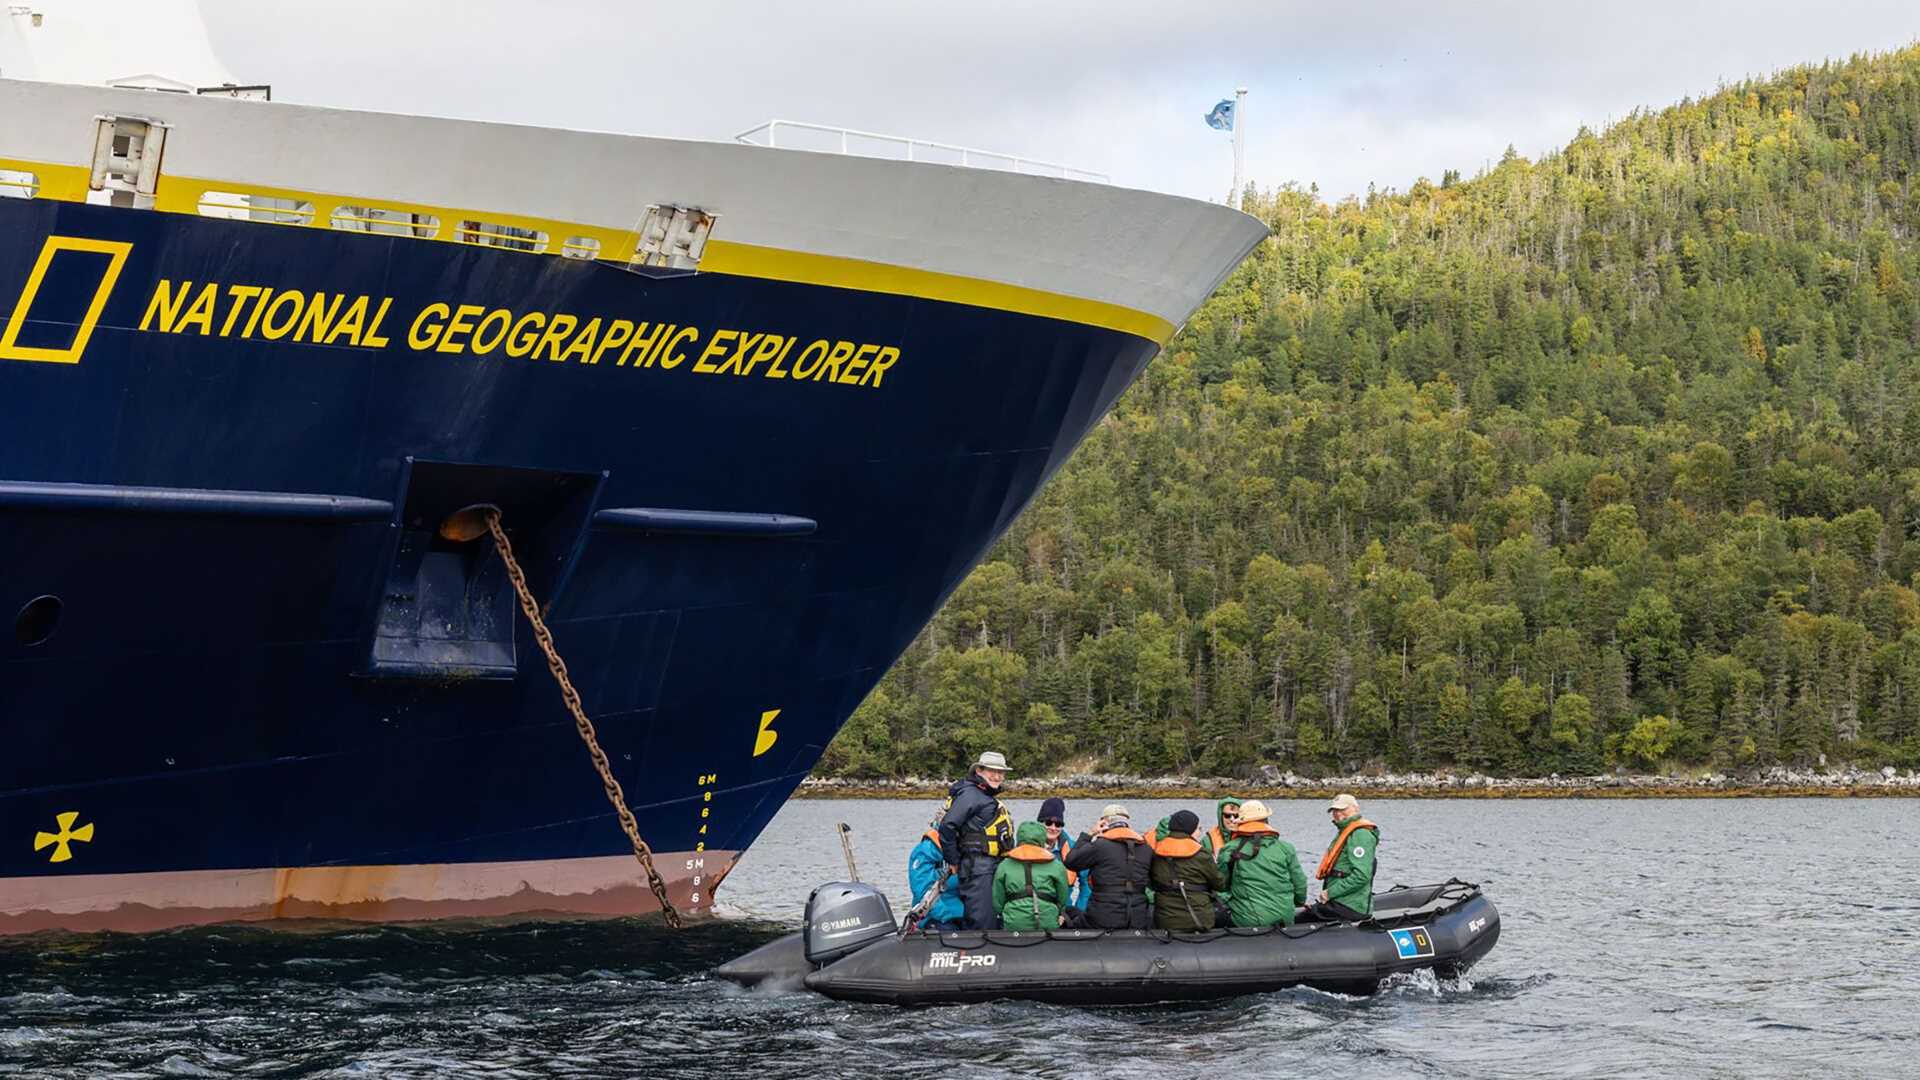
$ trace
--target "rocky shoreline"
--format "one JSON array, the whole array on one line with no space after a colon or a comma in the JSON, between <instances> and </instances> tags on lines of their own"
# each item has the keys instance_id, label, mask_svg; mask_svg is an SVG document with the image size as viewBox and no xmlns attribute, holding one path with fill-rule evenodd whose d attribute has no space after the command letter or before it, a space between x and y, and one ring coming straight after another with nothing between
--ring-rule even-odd
<instances>
[{"instance_id":1,"label":"rocky shoreline","mask_svg":"<svg viewBox=\"0 0 1920 1080\"><path fill-rule=\"evenodd\" d=\"M1308 777L1270 766L1245 779L1183 776L1147 778L1105 773L1009 779L1006 790L1012 798L1041 798L1052 794L1067 798L1212 798L1224 793L1263 798L1326 798L1343 790L1364 797L1417 798L1701 798L1802 797L1920 797L1920 773L1888 767L1877 770L1803 770L1777 767L1753 773L1688 776L1618 774L1516 778L1440 773L1382 773L1345 776ZM794 795L801 798L944 798L949 781L911 777L902 779L808 778Z\"/></svg>"}]
</instances>

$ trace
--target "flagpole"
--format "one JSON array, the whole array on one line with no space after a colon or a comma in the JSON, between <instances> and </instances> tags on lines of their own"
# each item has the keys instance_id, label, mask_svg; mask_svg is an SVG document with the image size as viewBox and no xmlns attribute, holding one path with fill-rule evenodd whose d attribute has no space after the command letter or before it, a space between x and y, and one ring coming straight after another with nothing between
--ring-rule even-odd
<instances>
[{"instance_id":1,"label":"flagpole","mask_svg":"<svg viewBox=\"0 0 1920 1080\"><path fill-rule=\"evenodd\" d=\"M1243 156L1245 123L1244 100L1248 92L1247 88L1241 86L1235 90L1236 97L1232 116L1234 152L1234 166L1232 186L1228 202L1229 207L1239 208L1242 200L1243 172Z\"/></svg>"}]
</instances>

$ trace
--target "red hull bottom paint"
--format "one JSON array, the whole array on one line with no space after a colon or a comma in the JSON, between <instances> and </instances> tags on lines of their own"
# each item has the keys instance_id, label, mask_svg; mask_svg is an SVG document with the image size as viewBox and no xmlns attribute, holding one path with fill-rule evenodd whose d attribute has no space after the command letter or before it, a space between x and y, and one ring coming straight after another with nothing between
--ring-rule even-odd
<instances>
[{"instance_id":1,"label":"red hull bottom paint","mask_svg":"<svg viewBox=\"0 0 1920 1080\"><path fill-rule=\"evenodd\" d=\"M0 935L52 930L141 932L225 922L312 919L389 922L552 915L613 917L655 912L659 908L634 857L628 855L544 861L189 871L129 874L49 876L0 880ZM687 913L710 911L713 893L738 856L731 851L656 853L655 861L676 907Z\"/></svg>"}]
</instances>

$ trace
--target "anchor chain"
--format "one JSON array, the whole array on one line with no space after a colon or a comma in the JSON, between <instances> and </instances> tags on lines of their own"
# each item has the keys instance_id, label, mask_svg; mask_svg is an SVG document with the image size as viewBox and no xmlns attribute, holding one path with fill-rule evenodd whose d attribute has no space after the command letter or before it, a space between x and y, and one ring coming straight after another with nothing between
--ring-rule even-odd
<instances>
[{"instance_id":1,"label":"anchor chain","mask_svg":"<svg viewBox=\"0 0 1920 1080\"><path fill-rule=\"evenodd\" d=\"M607 757L599 743L595 729L570 678L565 662L561 657L500 522L500 510L490 507L485 510L485 522L517 594L521 608L530 623L536 640L546 657L551 672L603 784L606 796L615 809L621 826L631 842L634 855L644 869L649 886L669 926L679 930L684 924L682 916L670 902L665 883L654 864L651 849L641 836L635 819L626 802L622 787L613 774Z\"/></svg>"}]
</instances>

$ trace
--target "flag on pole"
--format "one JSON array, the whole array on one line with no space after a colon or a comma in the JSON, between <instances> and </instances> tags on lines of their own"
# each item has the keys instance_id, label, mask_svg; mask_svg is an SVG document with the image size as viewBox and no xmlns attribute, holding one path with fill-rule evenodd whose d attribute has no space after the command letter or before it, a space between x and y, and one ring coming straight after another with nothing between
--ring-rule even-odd
<instances>
[{"instance_id":1,"label":"flag on pole","mask_svg":"<svg viewBox=\"0 0 1920 1080\"><path fill-rule=\"evenodd\" d=\"M1216 130L1229 131L1233 130L1235 102L1230 99L1222 99L1204 118L1208 126Z\"/></svg>"}]
</instances>

